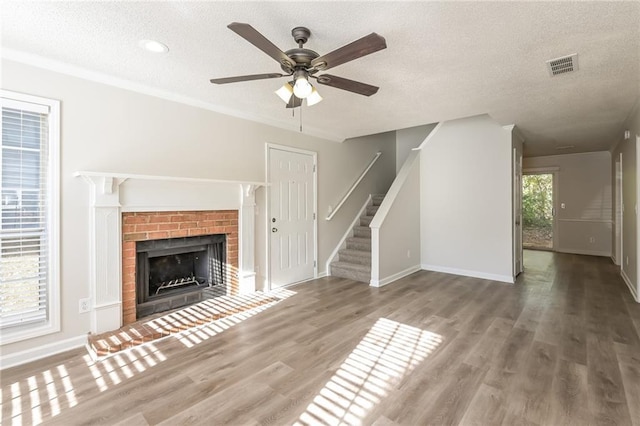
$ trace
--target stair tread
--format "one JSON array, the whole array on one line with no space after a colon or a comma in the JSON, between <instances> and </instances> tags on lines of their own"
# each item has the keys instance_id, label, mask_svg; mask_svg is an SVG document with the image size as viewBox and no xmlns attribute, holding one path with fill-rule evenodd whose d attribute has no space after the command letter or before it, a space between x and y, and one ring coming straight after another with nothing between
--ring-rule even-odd
<instances>
[{"instance_id":1,"label":"stair tread","mask_svg":"<svg viewBox=\"0 0 640 426\"><path fill-rule=\"evenodd\" d=\"M371 238L365 237L349 237L348 236L347 241L358 242L370 242L371 240Z\"/></svg>"},{"instance_id":2,"label":"stair tread","mask_svg":"<svg viewBox=\"0 0 640 426\"><path fill-rule=\"evenodd\" d=\"M356 264L352 263L336 261L331 263L331 267L334 268L340 268L353 270L357 271L370 273L371 269L371 266L369 265Z\"/></svg>"},{"instance_id":3,"label":"stair tread","mask_svg":"<svg viewBox=\"0 0 640 426\"><path fill-rule=\"evenodd\" d=\"M353 256L370 257L372 253L368 250L348 249L343 249L338 252L338 254L353 255Z\"/></svg>"}]
</instances>

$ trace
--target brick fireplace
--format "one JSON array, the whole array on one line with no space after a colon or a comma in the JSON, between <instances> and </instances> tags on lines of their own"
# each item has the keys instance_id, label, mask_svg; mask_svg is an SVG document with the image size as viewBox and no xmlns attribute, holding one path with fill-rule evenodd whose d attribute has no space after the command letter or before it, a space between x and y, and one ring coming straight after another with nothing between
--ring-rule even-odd
<instances>
[{"instance_id":1,"label":"brick fireplace","mask_svg":"<svg viewBox=\"0 0 640 426\"><path fill-rule=\"evenodd\" d=\"M122 319L124 326L137 320L136 303L136 243L142 241L161 240L165 239L211 235L226 235L226 295L237 295L239 290L238 275L238 210L220 210L218 211L173 211L151 212L128 212L122 213Z\"/></svg>"},{"instance_id":2,"label":"brick fireplace","mask_svg":"<svg viewBox=\"0 0 640 426\"><path fill-rule=\"evenodd\" d=\"M189 294L185 303L192 303L191 294L197 291L191 287L200 287L207 298L216 296L222 291L229 295L254 293L256 289L256 274L254 266L256 202L255 191L266 184L262 182L231 181L203 178L178 177L99 172L75 172L89 183L90 192L89 229L89 277L88 281L90 332L96 334L108 332L136 320L138 306L141 314L146 314L147 305L136 298L136 251L147 250L147 283L165 275L165 266L157 266L164 261L182 272L185 262L192 262L192 271L207 271L203 264L210 265L208 281L197 276L186 277L188 282L179 279L180 289L174 288L175 280L159 280L162 291L172 291L172 302L180 303L180 294ZM207 247L188 252L181 251L194 242ZM223 276L222 265L226 266L226 274L221 286L218 277ZM154 300L165 298L154 291ZM144 296L151 299L148 285ZM161 261L160 256L175 256ZM163 272L154 276L153 269ZM224 249L219 245L221 238L224 242ZM157 251L169 250L171 254ZM212 281L212 271L217 279ZM220 260L209 263L211 258Z\"/></svg>"}]
</instances>

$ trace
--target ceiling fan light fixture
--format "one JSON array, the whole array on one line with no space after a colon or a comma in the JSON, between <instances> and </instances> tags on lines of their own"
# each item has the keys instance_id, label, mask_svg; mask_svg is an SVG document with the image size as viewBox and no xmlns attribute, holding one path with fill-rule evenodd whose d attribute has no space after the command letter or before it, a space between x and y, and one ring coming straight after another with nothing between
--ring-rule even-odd
<instances>
[{"instance_id":1,"label":"ceiling fan light fixture","mask_svg":"<svg viewBox=\"0 0 640 426\"><path fill-rule=\"evenodd\" d=\"M316 104L322 101L323 99L319 93L316 89L317 88L312 88L312 91L310 95L306 98L307 104L308 107Z\"/></svg>"},{"instance_id":2,"label":"ceiling fan light fixture","mask_svg":"<svg viewBox=\"0 0 640 426\"><path fill-rule=\"evenodd\" d=\"M304 99L312 93L313 87L309 81L307 76L305 72L298 72L295 79L295 83L293 88L293 92L299 99Z\"/></svg>"},{"instance_id":3,"label":"ceiling fan light fixture","mask_svg":"<svg viewBox=\"0 0 640 426\"><path fill-rule=\"evenodd\" d=\"M285 103L289 103L294 91L292 85L289 83L285 83L282 87L275 91L275 92Z\"/></svg>"}]
</instances>

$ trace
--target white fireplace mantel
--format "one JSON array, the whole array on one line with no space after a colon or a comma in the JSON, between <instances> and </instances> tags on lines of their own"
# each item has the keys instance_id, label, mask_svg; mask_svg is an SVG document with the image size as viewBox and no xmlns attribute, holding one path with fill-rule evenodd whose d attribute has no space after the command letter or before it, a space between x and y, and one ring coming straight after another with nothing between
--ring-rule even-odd
<instances>
[{"instance_id":1,"label":"white fireplace mantel","mask_svg":"<svg viewBox=\"0 0 640 426\"><path fill-rule=\"evenodd\" d=\"M266 182L245 181L235 180L226 180L206 178L183 177L160 175L148 175L113 172L104 172L78 171L74 173L74 177L82 177L90 179L97 178L117 180L124 182L125 180L132 179L146 180L165 181L188 182L197 182L212 183L229 184L252 185L257 187L262 186L267 186Z\"/></svg>"},{"instance_id":2,"label":"white fireplace mantel","mask_svg":"<svg viewBox=\"0 0 640 426\"><path fill-rule=\"evenodd\" d=\"M239 181L199 178L118 173L78 171L73 176L84 178L90 185L90 261L91 331L97 334L122 327L122 252L121 230L122 212L166 211L175 210L185 211L208 210L238 210L240 293L249 293L255 291L255 190L268 184L264 182Z\"/></svg>"}]
</instances>

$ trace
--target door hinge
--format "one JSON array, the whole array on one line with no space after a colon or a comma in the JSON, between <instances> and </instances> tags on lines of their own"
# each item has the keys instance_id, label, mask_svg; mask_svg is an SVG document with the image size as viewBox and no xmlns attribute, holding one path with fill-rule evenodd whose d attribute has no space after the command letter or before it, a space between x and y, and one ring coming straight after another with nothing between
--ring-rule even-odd
<instances>
[{"instance_id":1,"label":"door hinge","mask_svg":"<svg viewBox=\"0 0 640 426\"><path fill-rule=\"evenodd\" d=\"M314 259L314 269L317 265L317 263Z\"/></svg>"},{"instance_id":2,"label":"door hinge","mask_svg":"<svg viewBox=\"0 0 640 426\"><path fill-rule=\"evenodd\" d=\"M316 218L316 213L313 213L313 220L317 219Z\"/></svg>"},{"instance_id":3,"label":"door hinge","mask_svg":"<svg viewBox=\"0 0 640 426\"><path fill-rule=\"evenodd\" d=\"M316 170L316 166L314 163L313 167L313 171L315 174Z\"/></svg>"}]
</instances>

